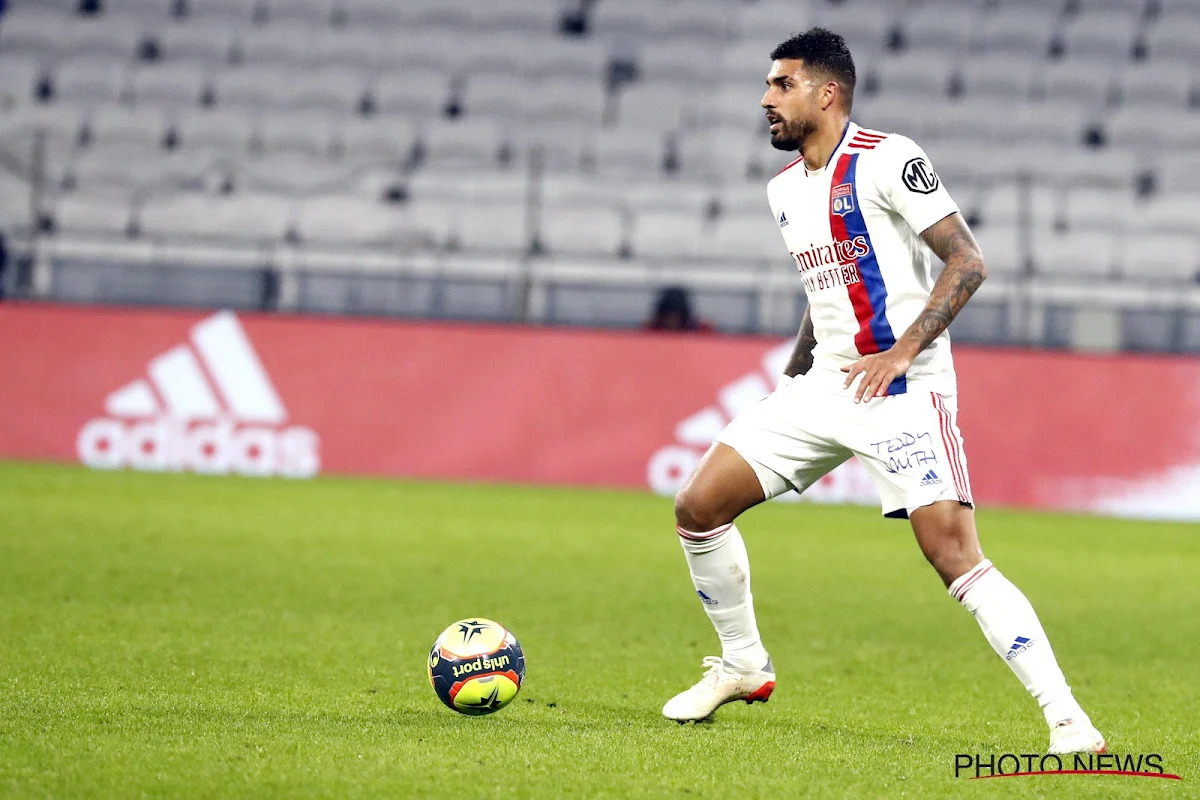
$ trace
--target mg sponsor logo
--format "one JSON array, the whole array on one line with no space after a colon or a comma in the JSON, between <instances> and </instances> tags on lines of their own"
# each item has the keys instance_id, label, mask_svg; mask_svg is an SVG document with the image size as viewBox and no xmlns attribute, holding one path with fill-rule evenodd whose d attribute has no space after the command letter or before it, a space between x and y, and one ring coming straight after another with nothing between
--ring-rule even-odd
<instances>
[{"instance_id":1,"label":"mg sponsor logo","mask_svg":"<svg viewBox=\"0 0 1200 800\"><path fill-rule=\"evenodd\" d=\"M189 339L149 361L146 374L109 393L104 404L105 415L88 421L77 434L76 449L80 462L95 469L131 469L149 471L189 471L198 473L305 478L318 474L320 467L318 434L306 427L287 425L288 413L235 314L223 311L193 326Z\"/></svg>"},{"instance_id":2,"label":"mg sponsor logo","mask_svg":"<svg viewBox=\"0 0 1200 800\"><path fill-rule=\"evenodd\" d=\"M647 466L647 483L654 492L664 495L674 495L694 469L704 453L729 422L743 410L769 394L785 367L793 349L793 342L771 349L763 358L760 366L724 386L718 391L714 403L703 408L679 422L674 429L675 441L659 448L651 457ZM776 498L783 502L809 501L823 503L873 504L878 502L878 493L865 469L857 459L852 458L813 485L802 496L792 491Z\"/></svg>"}]
</instances>

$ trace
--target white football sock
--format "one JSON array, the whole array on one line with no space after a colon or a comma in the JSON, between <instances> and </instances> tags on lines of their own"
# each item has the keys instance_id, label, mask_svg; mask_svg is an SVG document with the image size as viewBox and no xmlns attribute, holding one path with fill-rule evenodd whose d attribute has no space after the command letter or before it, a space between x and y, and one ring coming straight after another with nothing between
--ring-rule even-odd
<instances>
[{"instance_id":1,"label":"white football sock","mask_svg":"<svg viewBox=\"0 0 1200 800\"><path fill-rule=\"evenodd\" d=\"M730 665L738 669L759 670L767 663L768 656L761 643L752 602L748 556L743 539L736 526L731 524L707 532L696 533L677 528L697 593L722 643L722 658Z\"/></svg>"},{"instance_id":2,"label":"white football sock","mask_svg":"<svg viewBox=\"0 0 1200 800\"><path fill-rule=\"evenodd\" d=\"M1033 608L1022 592L986 559L950 584L949 593L974 615L993 649L1001 656L1042 708L1047 722L1051 727L1065 719L1091 723L1074 698L1062 672L1057 663L1045 633Z\"/></svg>"}]
</instances>

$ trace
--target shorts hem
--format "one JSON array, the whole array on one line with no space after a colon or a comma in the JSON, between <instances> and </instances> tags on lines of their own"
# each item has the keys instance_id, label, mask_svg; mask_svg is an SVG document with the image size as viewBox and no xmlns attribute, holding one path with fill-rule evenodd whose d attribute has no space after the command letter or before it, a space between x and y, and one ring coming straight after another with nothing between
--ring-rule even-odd
<instances>
[{"instance_id":1,"label":"shorts hem","mask_svg":"<svg viewBox=\"0 0 1200 800\"><path fill-rule=\"evenodd\" d=\"M766 500L770 500L797 488L788 479L757 459L750 456L742 449L727 440L718 438L713 441L731 448L751 467L758 479Z\"/></svg>"},{"instance_id":2,"label":"shorts hem","mask_svg":"<svg viewBox=\"0 0 1200 800\"><path fill-rule=\"evenodd\" d=\"M883 512L883 517L891 519L909 519L911 512L944 500L952 500L952 498L937 498L925 503L912 506L903 507ZM974 509L975 507L973 502L960 499L956 501L962 506L969 508Z\"/></svg>"}]
</instances>

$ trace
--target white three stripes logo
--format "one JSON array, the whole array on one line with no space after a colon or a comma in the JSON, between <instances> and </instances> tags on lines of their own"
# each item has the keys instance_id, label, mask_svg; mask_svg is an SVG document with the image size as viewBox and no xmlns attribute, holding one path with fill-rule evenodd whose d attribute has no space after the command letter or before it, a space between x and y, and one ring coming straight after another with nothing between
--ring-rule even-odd
<instances>
[{"instance_id":1,"label":"white three stripes logo","mask_svg":"<svg viewBox=\"0 0 1200 800\"><path fill-rule=\"evenodd\" d=\"M151 361L148 368L149 380L136 380L110 394L104 405L110 415L121 417L147 417L165 413L184 420L209 419L221 416L224 409L239 421L281 425L286 419L287 413L249 340L234 314L221 312L195 326L191 332L191 343L174 347Z\"/></svg>"}]
</instances>

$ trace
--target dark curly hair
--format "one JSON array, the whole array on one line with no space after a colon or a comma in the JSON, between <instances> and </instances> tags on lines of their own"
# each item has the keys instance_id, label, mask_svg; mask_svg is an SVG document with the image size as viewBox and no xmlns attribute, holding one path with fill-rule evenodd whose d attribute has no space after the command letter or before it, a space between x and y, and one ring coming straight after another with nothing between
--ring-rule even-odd
<instances>
[{"instance_id":1,"label":"dark curly hair","mask_svg":"<svg viewBox=\"0 0 1200 800\"><path fill-rule=\"evenodd\" d=\"M848 111L852 104L856 78L856 72L853 58L843 37L824 28L814 27L804 32L796 34L776 47L770 54L771 60L798 59L814 70L825 74L838 83L842 91L845 107Z\"/></svg>"}]
</instances>

